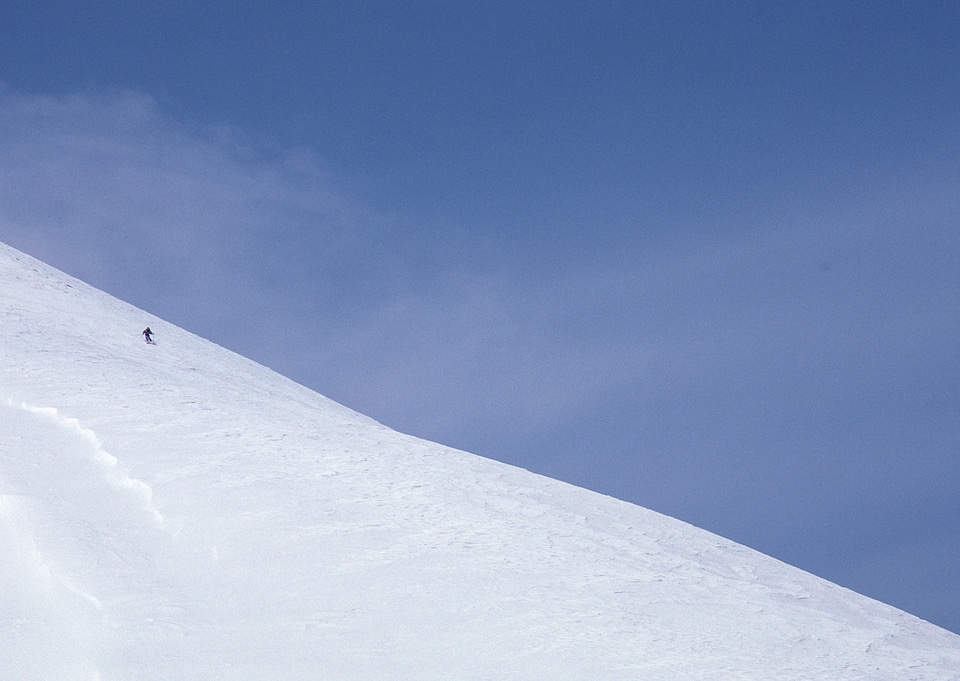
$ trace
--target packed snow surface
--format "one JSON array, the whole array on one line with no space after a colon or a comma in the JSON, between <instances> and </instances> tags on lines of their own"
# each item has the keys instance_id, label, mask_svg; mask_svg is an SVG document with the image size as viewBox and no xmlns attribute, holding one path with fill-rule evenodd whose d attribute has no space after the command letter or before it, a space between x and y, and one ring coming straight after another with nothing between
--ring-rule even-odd
<instances>
[{"instance_id":1,"label":"packed snow surface","mask_svg":"<svg viewBox=\"0 0 960 681\"><path fill-rule=\"evenodd\" d=\"M745 679L764 681L960 679L960 636L699 529L639 507L391 430L277 374L133 307L0 244L0 679L109 681L194 680L549 679L553 681ZM147 345L139 334L149 324L158 344Z\"/></svg>"}]
</instances>

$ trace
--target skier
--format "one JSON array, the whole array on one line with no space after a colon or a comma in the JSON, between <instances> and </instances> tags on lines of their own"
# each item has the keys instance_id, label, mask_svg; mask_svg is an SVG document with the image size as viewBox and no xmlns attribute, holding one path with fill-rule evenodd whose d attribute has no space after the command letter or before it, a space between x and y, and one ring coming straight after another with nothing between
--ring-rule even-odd
<instances>
[{"instance_id":1,"label":"skier","mask_svg":"<svg viewBox=\"0 0 960 681\"><path fill-rule=\"evenodd\" d=\"M148 325L142 333L145 339L148 344L153 344L152 336L152 332Z\"/></svg>"}]
</instances>

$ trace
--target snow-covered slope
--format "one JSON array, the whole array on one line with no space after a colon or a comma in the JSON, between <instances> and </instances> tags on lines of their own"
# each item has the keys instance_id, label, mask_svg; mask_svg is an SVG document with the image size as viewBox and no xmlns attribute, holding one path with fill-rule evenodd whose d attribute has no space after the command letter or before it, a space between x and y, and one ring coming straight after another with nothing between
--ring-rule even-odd
<instances>
[{"instance_id":1,"label":"snow-covered slope","mask_svg":"<svg viewBox=\"0 0 960 681\"><path fill-rule=\"evenodd\" d=\"M960 637L699 529L642 508L392 431L231 352L156 319L6 246L0 248L0 678L21 680L472 679L677 679L830 679L960 679ZM138 335L149 324L159 344L147 346Z\"/></svg>"}]
</instances>

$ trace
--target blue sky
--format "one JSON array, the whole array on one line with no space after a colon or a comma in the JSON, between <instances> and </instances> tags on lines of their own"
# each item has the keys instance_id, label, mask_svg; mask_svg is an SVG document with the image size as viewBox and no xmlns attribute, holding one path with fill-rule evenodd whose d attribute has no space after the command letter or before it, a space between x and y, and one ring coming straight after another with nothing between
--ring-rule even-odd
<instances>
[{"instance_id":1,"label":"blue sky","mask_svg":"<svg viewBox=\"0 0 960 681\"><path fill-rule=\"evenodd\" d=\"M0 5L0 239L151 312L236 350L394 428L521 466L679 517L960 632L960 109L960 8L950 2L649 2L208 2L15 2Z\"/></svg>"}]
</instances>

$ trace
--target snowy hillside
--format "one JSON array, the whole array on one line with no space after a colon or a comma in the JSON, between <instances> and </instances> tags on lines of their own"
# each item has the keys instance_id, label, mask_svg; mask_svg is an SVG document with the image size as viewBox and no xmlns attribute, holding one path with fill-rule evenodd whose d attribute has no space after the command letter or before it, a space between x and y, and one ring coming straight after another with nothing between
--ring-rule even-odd
<instances>
[{"instance_id":1,"label":"snowy hillside","mask_svg":"<svg viewBox=\"0 0 960 681\"><path fill-rule=\"evenodd\" d=\"M823 679L960 679L960 637L689 525L635 506L390 430L237 355L144 313L5 246L0 250L0 678L21 680L196 680L545 679L556 680ZM146 345L138 333L150 324L158 345Z\"/></svg>"}]
</instances>

